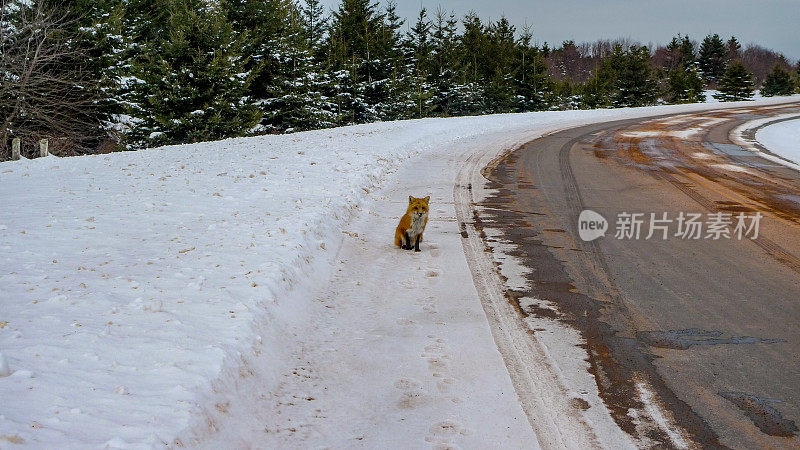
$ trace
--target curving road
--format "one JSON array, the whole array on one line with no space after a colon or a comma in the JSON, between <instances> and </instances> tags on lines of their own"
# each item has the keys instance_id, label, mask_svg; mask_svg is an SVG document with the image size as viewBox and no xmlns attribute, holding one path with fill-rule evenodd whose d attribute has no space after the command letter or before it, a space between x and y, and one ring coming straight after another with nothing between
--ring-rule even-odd
<instances>
[{"instance_id":1,"label":"curving road","mask_svg":"<svg viewBox=\"0 0 800 450\"><path fill-rule=\"evenodd\" d=\"M800 112L800 103L775 106L739 108L673 116L620 121L575 128L540 138L507 155L485 171L496 193L479 204L479 225L502 230L503 238L515 244L513 254L530 267L529 291L516 293L512 298L537 297L554 303L559 311L516 304L519 313L554 317L578 329L585 340L591 368L604 401L618 425L645 445L751 448L800 447L797 427L800 423L800 173L760 157L730 142L730 130L752 119ZM585 208L597 212L609 221L606 235L590 242L579 238L578 217ZM647 412L654 404L665 414L660 419ZM646 426L647 421L661 421L661 426ZM694 215L696 226L682 220Z\"/></svg>"}]
</instances>

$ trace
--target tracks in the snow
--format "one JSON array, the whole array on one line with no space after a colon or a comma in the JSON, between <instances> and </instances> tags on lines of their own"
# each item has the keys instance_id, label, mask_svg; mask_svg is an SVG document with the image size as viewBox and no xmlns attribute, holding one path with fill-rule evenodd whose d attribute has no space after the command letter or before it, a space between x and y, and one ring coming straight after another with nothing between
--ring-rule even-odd
<instances>
[{"instance_id":1,"label":"tracks in the snow","mask_svg":"<svg viewBox=\"0 0 800 450\"><path fill-rule=\"evenodd\" d=\"M472 186L473 180L478 180L485 163L478 154L469 158L458 174L453 193L457 218L462 231L462 242L472 274L498 349L503 357L524 411L541 445L546 448L586 448L597 447L599 443L592 428L575 411L565 386L560 382L558 374L546 352L532 336L529 328L509 301L500 275L492 257L474 223L475 212Z\"/></svg>"}]
</instances>

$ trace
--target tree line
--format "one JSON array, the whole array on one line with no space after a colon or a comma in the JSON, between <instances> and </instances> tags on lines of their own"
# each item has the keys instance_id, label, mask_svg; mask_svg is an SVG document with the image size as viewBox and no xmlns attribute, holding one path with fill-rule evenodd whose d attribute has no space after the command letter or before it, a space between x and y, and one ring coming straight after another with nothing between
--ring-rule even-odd
<instances>
[{"instance_id":1,"label":"tree line","mask_svg":"<svg viewBox=\"0 0 800 450\"><path fill-rule=\"evenodd\" d=\"M679 34L669 44L655 48L624 40L579 44L568 41L555 48L537 42L530 28L516 29L505 17L487 22L471 12L461 18L440 8L432 12L424 8L409 22L398 16L394 2L383 5L369 0L344 0L329 12L316 0L77 0L62 3L42 0L0 0L0 153L0 159L8 158L11 138L18 137L27 143L50 136L52 151L59 155L92 153L269 133L281 133L378 121L558 109L601 108L704 101L707 88L719 90L715 96L724 101L748 99L759 86L763 95L788 95L797 89L800 66L794 67L779 53L752 45L744 50L734 37L726 41L714 33L699 43Z\"/></svg>"}]
</instances>

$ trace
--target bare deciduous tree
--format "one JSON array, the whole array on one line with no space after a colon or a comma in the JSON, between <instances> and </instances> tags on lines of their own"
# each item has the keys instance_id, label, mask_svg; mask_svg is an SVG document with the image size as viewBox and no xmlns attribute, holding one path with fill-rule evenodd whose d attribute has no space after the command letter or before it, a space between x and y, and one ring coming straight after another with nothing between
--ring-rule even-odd
<instances>
[{"instance_id":1,"label":"bare deciduous tree","mask_svg":"<svg viewBox=\"0 0 800 450\"><path fill-rule=\"evenodd\" d=\"M10 157L10 139L18 136L29 149L32 143L43 137L51 138L51 147L55 153L71 154L84 153L91 149L87 146L95 145L100 128L94 112L98 105L93 81L85 69L80 52L70 47L76 36L67 14L46 3L37 1L0 0L0 100L0 160Z\"/></svg>"},{"instance_id":2,"label":"bare deciduous tree","mask_svg":"<svg viewBox=\"0 0 800 450\"><path fill-rule=\"evenodd\" d=\"M767 75L775 64L779 64L784 70L791 71L791 66L785 56L781 54L755 44L749 44L741 53L741 58L747 68L753 75L756 86L760 86L766 78Z\"/></svg>"}]
</instances>

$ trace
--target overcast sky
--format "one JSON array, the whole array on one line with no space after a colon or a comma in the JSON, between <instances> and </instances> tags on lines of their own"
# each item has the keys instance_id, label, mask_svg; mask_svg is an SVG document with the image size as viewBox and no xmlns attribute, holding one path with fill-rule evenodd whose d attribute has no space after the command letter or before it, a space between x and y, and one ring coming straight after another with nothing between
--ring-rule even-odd
<instances>
[{"instance_id":1,"label":"overcast sky","mask_svg":"<svg viewBox=\"0 0 800 450\"><path fill-rule=\"evenodd\" d=\"M409 18L406 25L416 18L421 5L428 9L430 15L440 5L446 10L453 10L459 18L472 9L484 20L489 19L495 20L504 14L520 30L525 23L532 26L535 40L557 46L563 41L570 39L580 42L625 37L644 43L665 44L677 33L687 34L699 43L707 34L718 33L725 39L733 35L744 45L754 43L783 53L795 63L800 57L800 0L539 0L397 0L399 15ZM336 7L340 0L322 0L330 8ZM381 0L382 7L387 0Z\"/></svg>"}]
</instances>

